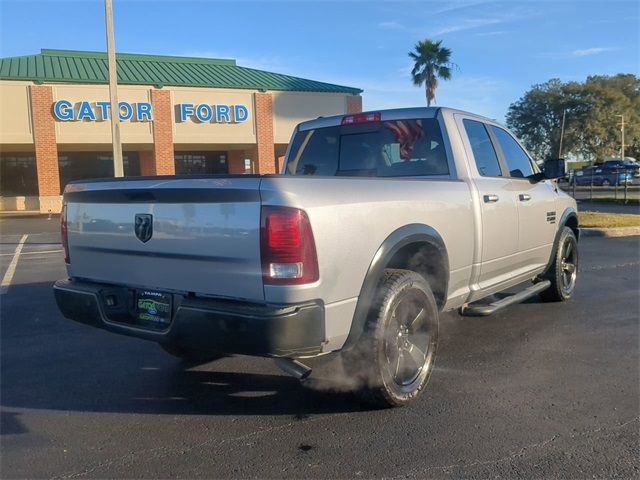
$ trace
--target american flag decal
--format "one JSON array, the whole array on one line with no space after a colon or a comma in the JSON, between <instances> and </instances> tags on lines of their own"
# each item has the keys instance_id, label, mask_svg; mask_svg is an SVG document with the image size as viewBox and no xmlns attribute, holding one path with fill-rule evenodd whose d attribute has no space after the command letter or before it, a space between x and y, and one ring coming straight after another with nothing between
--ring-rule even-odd
<instances>
[{"instance_id":1,"label":"american flag decal","mask_svg":"<svg viewBox=\"0 0 640 480\"><path fill-rule=\"evenodd\" d=\"M407 161L411 160L414 146L418 141L424 137L424 132L421 120L399 120L386 122L386 127L394 133L396 142L400 144L400 155L403 160Z\"/></svg>"}]
</instances>

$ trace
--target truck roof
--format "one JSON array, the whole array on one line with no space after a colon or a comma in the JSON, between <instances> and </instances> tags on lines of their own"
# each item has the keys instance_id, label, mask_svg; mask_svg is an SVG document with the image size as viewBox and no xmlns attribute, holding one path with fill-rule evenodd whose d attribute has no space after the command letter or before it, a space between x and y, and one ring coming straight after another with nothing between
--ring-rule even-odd
<instances>
[{"instance_id":1,"label":"truck roof","mask_svg":"<svg viewBox=\"0 0 640 480\"><path fill-rule=\"evenodd\" d=\"M417 118L435 118L439 112L454 113L460 113L472 116L484 121L493 123L497 123L496 120L481 116L470 112L448 107L406 107L408 108L387 109L371 110L362 112L358 112L357 115L364 115L371 113L381 113L381 121L390 120L395 120ZM310 130L310 129L334 126L340 125L344 117L350 115L356 115L357 114L342 114L332 116L322 117L304 122L300 123L298 127L298 131Z\"/></svg>"}]
</instances>

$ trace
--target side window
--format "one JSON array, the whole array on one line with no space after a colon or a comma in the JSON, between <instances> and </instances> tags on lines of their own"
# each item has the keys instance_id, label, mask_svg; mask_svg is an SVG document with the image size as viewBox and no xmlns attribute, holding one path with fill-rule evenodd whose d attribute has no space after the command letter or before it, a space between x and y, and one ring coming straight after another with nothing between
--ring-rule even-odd
<instances>
[{"instance_id":1,"label":"side window","mask_svg":"<svg viewBox=\"0 0 640 480\"><path fill-rule=\"evenodd\" d=\"M480 122L467 119L464 119L463 122L474 156L477 168L481 176L496 177L502 176L502 174L497 156L488 133L484 125Z\"/></svg>"},{"instance_id":2,"label":"side window","mask_svg":"<svg viewBox=\"0 0 640 480\"><path fill-rule=\"evenodd\" d=\"M526 178L534 173L532 164L527 154L519 145L509 133L502 129L491 125L492 130L496 137L505 159L509 172L509 177L522 178Z\"/></svg>"}]
</instances>

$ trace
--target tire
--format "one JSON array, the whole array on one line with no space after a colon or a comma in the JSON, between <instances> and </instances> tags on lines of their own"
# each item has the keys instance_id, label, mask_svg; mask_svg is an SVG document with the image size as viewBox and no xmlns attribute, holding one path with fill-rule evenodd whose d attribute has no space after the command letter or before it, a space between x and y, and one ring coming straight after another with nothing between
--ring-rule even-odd
<instances>
[{"instance_id":1,"label":"tire","mask_svg":"<svg viewBox=\"0 0 640 480\"><path fill-rule=\"evenodd\" d=\"M394 269L386 269L378 285L375 301L370 310L362 336L354 347L343 354L343 363L346 372L354 377L358 392L365 402L384 407L394 407L403 406L415 400L425 388L434 364L438 337L438 307L429 285L423 277L413 271Z\"/></svg>"},{"instance_id":2,"label":"tire","mask_svg":"<svg viewBox=\"0 0 640 480\"><path fill-rule=\"evenodd\" d=\"M552 264L541 278L551 280L551 286L539 294L542 300L549 302L567 301L571 298L574 292L577 278L579 256L577 239L571 228L565 226L561 232L554 258Z\"/></svg>"},{"instance_id":3,"label":"tire","mask_svg":"<svg viewBox=\"0 0 640 480\"><path fill-rule=\"evenodd\" d=\"M221 358L222 355L210 352L189 349L178 345L159 343L159 346L167 353L188 363L206 363Z\"/></svg>"}]
</instances>

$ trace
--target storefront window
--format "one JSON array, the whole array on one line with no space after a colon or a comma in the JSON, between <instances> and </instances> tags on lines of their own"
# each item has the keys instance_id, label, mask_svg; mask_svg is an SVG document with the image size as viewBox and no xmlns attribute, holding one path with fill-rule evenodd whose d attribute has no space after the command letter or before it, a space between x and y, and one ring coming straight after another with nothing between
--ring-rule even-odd
<instances>
[{"instance_id":1,"label":"storefront window","mask_svg":"<svg viewBox=\"0 0 640 480\"><path fill-rule=\"evenodd\" d=\"M33 153L2 153L0 156L0 195L5 197L16 196L38 196L38 191L37 169L35 157Z\"/></svg>"},{"instance_id":2,"label":"storefront window","mask_svg":"<svg viewBox=\"0 0 640 480\"><path fill-rule=\"evenodd\" d=\"M108 178L114 176L113 160L110 152L69 152L58 154L61 192L69 181L97 178ZM138 152L123 152L123 163L125 176L136 176L140 175L140 169Z\"/></svg>"},{"instance_id":3,"label":"storefront window","mask_svg":"<svg viewBox=\"0 0 640 480\"><path fill-rule=\"evenodd\" d=\"M227 152L175 152L175 170L177 175L204 174L224 174L228 173L227 156Z\"/></svg>"}]
</instances>

